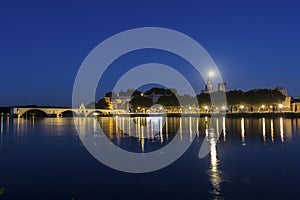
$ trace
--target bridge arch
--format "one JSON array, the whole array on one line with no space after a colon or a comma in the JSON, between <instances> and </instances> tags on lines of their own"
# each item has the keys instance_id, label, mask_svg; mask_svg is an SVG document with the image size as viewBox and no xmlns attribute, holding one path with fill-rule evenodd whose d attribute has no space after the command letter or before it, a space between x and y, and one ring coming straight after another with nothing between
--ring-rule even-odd
<instances>
[{"instance_id":1,"label":"bridge arch","mask_svg":"<svg viewBox=\"0 0 300 200\"><path fill-rule=\"evenodd\" d=\"M104 115L105 113L101 111L97 110L91 110L93 111L88 111L90 112L86 113L86 117L90 117L95 116Z\"/></svg>"},{"instance_id":2,"label":"bridge arch","mask_svg":"<svg viewBox=\"0 0 300 200\"><path fill-rule=\"evenodd\" d=\"M77 117L78 115L78 114L75 110L71 109L67 109L62 111L61 110L58 114L57 112L57 116L66 117L74 117L72 116Z\"/></svg>"},{"instance_id":3,"label":"bridge arch","mask_svg":"<svg viewBox=\"0 0 300 200\"><path fill-rule=\"evenodd\" d=\"M20 110L19 117L29 116L27 115L32 116L47 117L48 117L48 114L44 111L38 108L30 108L26 109L22 109L22 110L21 112Z\"/></svg>"}]
</instances>

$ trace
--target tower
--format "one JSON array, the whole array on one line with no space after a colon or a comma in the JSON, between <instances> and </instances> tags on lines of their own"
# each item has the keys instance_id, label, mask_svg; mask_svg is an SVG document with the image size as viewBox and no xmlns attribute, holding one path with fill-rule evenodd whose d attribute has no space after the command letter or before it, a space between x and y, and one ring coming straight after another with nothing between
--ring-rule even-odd
<instances>
[{"instance_id":1,"label":"tower","mask_svg":"<svg viewBox=\"0 0 300 200\"><path fill-rule=\"evenodd\" d=\"M218 83L218 91L222 92L226 92L226 83Z\"/></svg>"},{"instance_id":2,"label":"tower","mask_svg":"<svg viewBox=\"0 0 300 200\"><path fill-rule=\"evenodd\" d=\"M208 93L214 92L213 91L213 87L209 79L208 78L207 84L205 86L205 92Z\"/></svg>"}]
</instances>

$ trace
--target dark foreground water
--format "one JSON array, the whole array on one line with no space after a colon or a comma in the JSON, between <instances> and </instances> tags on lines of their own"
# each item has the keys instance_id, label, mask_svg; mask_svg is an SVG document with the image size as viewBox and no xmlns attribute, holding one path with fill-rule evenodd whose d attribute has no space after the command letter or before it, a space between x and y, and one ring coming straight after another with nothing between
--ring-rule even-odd
<instances>
[{"instance_id":1,"label":"dark foreground water","mask_svg":"<svg viewBox=\"0 0 300 200\"><path fill-rule=\"evenodd\" d=\"M111 141L125 149L135 152L148 152L159 148L167 144L178 130L182 134L195 134L196 136L191 146L182 157L169 166L158 171L142 174L133 174L116 171L104 165L95 159L84 147L76 131L72 118L18 119L11 119L1 118L0 131L0 199L162 199L299 199L300 193L300 142L299 131L300 119L265 118L257 119L225 119L221 118L214 121L217 125L215 130L220 137L214 148L210 148L210 154L202 159L198 158L199 148L207 133L209 119L201 118L167 118L167 125L161 126L160 122L153 120L149 124L149 119L143 118L136 118L134 123L149 126L146 133L134 127L132 132L125 132L120 129L127 120L104 117L97 120L91 118L92 122L85 125L89 126L99 121ZM141 134L146 134L146 138L141 137Z\"/></svg>"}]
</instances>

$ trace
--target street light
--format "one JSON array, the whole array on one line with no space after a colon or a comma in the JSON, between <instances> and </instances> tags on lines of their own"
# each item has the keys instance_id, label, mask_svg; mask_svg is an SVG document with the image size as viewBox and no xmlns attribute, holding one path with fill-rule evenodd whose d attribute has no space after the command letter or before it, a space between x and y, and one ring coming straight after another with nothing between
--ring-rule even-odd
<instances>
[{"instance_id":1,"label":"street light","mask_svg":"<svg viewBox=\"0 0 300 200\"><path fill-rule=\"evenodd\" d=\"M283 104L279 104L278 106L280 110L280 112L282 112Z\"/></svg>"},{"instance_id":2,"label":"street light","mask_svg":"<svg viewBox=\"0 0 300 200\"><path fill-rule=\"evenodd\" d=\"M270 111L268 112L273 112L274 110L273 111L273 106L271 105L270 107Z\"/></svg>"},{"instance_id":3,"label":"street light","mask_svg":"<svg viewBox=\"0 0 300 200\"><path fill-rule=\"evenodd\" d=\"M262 111L261 110L261 109L265 109L265 105L261 105L263 106L259 107L258 112Z\"/></svg>"},{"instance_id":4,"label":"street light","mask_svg":"<svg viewBox=\"0 0 300 200\"><path fill-rule=\"evenodd\" d=\"M208 106L204 106L205 111L207 114L208 110Z\"/></svg>"},{"instance_id":5,"label":"street light","mask_svg":"<svg viewBox=\"0 0 300 200\"><path fill-rule=\"evenodd\" d=\"M241 105L240 108L242 111L243 113L245 106L243 105Z\"/></svg>"}]
</instances>

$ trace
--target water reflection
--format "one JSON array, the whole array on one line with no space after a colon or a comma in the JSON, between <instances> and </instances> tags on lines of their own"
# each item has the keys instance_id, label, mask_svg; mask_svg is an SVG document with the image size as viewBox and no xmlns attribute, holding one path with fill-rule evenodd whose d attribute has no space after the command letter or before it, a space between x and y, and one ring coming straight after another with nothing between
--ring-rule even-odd
<instances>
[{"instance_id":1,"label":"water reflection","mask_svg":"<svg viewBox=\"0 0 300 200\"><path fill-rule=\"evenodd\" d=\"M118 144L124 137L129 137L138 138L143 149L146 148L145 145L148 141L160 142L162 144L171 140L178 131L179 133L181 141L185 133L188 133L191 140L195 135L199 138L203 137L203 133L207 136L210 123L210 118L188 117L165 117L159 116L141 117L118 116L114 117L101 117L93 121L92 124L87 123L88 119L81 119L86 120L85 125L93 127L92 133L98 133L99 129L99 122L101 127L105 132L109 139L116 139ZM239 133L242 145L246 145L248 140L253 140L255 136L252 134L260 133L262 140L264 144L279 142L284 143L292 138L293 136L292 132L297 132L300 128L297 123L300 119L272 118L266 118L256 119L248 118L232 119L221 117L215 120L215 128L217 136L222 135L221 141L225 142L235 136L236 133ZM2 135L11 132L20 136L28 133L28 130L35 132L36 124L43 121L44 125L37 130L39 131L51 129L52 136L65 134L62 128L68 123L73 123L72 119L57 118L39 119L35 118L27 119L21 118L11 119L4 117L0 117L0 134ZM249 132L249 137L245 136Z\"/></svg>"},{"instance_id":2,"label":"water reflection","mask_svg":"<svg viewBox=\"0 0 300 200\"><path fill-rule=\"evenodd\" d=\"M3 120L3 116L1 116L1 120L0 131L1 136L3 133L4 127Z\"/></svg>"},{"instance_id":3,"label":"water reflection","mask_svg":"<svg viewBox=\"0 0 300 200\"><path fill-rule=\"evenodd\" d=\"M222 127L223 137L223 141L226 142L226 124L225 117L223 117L222 120Z\"/></svg>"},{"instance_id":4,"label":"water reflection","mask_svg":"<svg viewBox=\"0 0 300 200\"><path fill-rule=\"evenodd\" d=\"M245 139L245 120L243 117L241 120L241 137L243 147L245 144L246 146Z\"/></svg>"},{"instance_id":5,"label":"water reflection","mask_svg":"<svg viewBox=\"0 0 300 200\"><path fill-rule=\"evenodd\" d=\"M245 118L234 119L222 117L211 120L210 118L188 117L169 117L167 118L159 116L142 117L116 116L118 117L81 118L83 126L79 126L83 128L89 127L97 140L100 124L109 139L116 141L116 144L122 144L124 138L130 138L129 143L130 148L137 143L140 151L145 152L149 151L149 147L154 143L160 145L170 141L178 131L181 138L185 136L191 139L196 135L199 142L201 144L206 135L209 146L209 163L207 162L208 175L212 188L212 194L217 199L222 199L222 184L224 181L224 170L218 159L222 153L220 145L225 148L231 145L236 145L229 142L233 140L240 142L241 141L244 146L247 142L247 148L252 145L261 144L276 145L282 142L288 143L296 134L300 133L300 128L298 125L300 119L272 118L263 118L259 119ZM45 129L47 134L52 134L56 136L67 134L63 129L64 126L73 123L73 119L58 118L36 119L27 119L19 118L10 120L2 116L0 120L1 148L6 144L4 138L10 134L17 137L27 134L43 133ZM213 126L213 129L208 128Z\"/></svg>"},{"instance_id":6,"label":"water reflection","mask_svg":"<svg viewBox=\"0 0 300 200\"><path fill-rule=\"evenodd\" d=\"M219 169L219 163L217 151L217 143L219 135L219 120L218 118L214 120L213 119L213 123L211 127L216 127L214 128L206 129L205 131L207 134L207 138L209 146L210 152L210 159L209 178L212 186L212 190L211 192L213 196L214 199L223 199L221 191L221 185L222 181L221 172ZM225 132L225 128L223 126L222 129L223 133ZM222 120L222 124L224 124L224 117Z\"/></svg>"},{"instance_id":7,"label":"water reflection","mask_svg":"<svg viewBox=\"0 0 300 200\"><path fill-rule=\"evenodd\" d=\"M272 118L270 123L271 123L270 127L271 125L271 140L273 144L274 140L274 123Z\"/></svg>"},{"instance_id":8,"label":"water reflection","mask_svg":"<svg viewBox=\"0 0 300 200\"><path fill-rule=\"evenodd\" d=\"M4 127L3 120L3 116L1 116L0 129L0 150L2 153L3 149L3 138L2 140Z\"/></svg>"},{"instance_id":9,"label":"water reflection","mask_svg":"<svg viewBox=\"0 0 300 200\"><path fill-rule=\"evenodd\" d=\"M284 137L283 124L283 118L280 118L280 136L282 144L284 141Z\"/></svg>"},{"instance_id":10,"label":"water reflection","mask_svg":"<svg viewBox=\"0 0 300 200\"><path fill-rule=\"evenodd\" d=\"M263 138L264 143L266 143L266 125L265 118L263 118L262 121L262 128L263 132L262 130Z\"/></svg>"}]
</instances>

